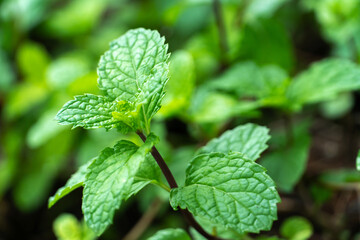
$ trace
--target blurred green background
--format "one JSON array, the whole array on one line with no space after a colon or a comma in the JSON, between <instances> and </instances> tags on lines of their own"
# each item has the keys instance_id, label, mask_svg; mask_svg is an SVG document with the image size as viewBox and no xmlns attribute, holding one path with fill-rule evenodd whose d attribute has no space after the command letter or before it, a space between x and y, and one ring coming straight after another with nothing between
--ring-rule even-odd
<instances>
[{"instance_id":1,"label":"blurred green background","mask_svg":"<svg viewBox=\"0 0 360 240\"><path fill-rule=\"evenodd\" d=\"M360 175L355 169L355 158L360 145L360 74L360 0L110 0L0 0L0 11L0 239L72 239L94 239L93 235L82 222L81 205L81 190L77 190L48 211L47 200L70 176L79 166L94 157L106 146L111 146L123 136L115 131L74 129L56 124L54 117L63 104L77 95L85 93L98 93L96 68L100 56L108 49L109 43L130 29L139 27L157 29L166 39L171 53L170 78L162 108L154 121L152 130L162 138L159 148L180 183L184 180L184 172L188 162L197 148L226 130L247 122L253 122L270 127L272 138L269 149L262 157L260 164L264 165L279 187L282 199L279 209L279 219L268 233L262 232L260 237L275 236L284 239L359 239L360 193ZM149 209L154 209L151 226L146 227L140 239L145 239L161 228L186 226L179 214L170 210L166 194L149 186L137 196L128 200L116 214L114 223L100 239L122 239ZM341 81L328 88L330 81L321 83L321 78L329 71L339 69L339 79L349 66L354 73L351 79L353 84L347 88ZM315 62L335 56L338 62L325 62L323 69L313 71L306 83L292 84L292 78ZM272 83L265 87L261 83L265 79ZM125 137L139 142L135 135ZM229 236L241 240L243 236ZM246 238L258 238L255 234Z\"/></svg>"}]
</instances>

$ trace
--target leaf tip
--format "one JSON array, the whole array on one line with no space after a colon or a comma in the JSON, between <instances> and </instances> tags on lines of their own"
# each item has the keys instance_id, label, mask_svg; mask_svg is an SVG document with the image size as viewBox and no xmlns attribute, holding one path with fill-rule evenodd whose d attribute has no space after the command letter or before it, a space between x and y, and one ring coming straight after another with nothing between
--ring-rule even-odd
<instances>
[{"instance_id":1,"label":"leaf tip","mask_svg":"<svg viewBox=\"0 0 360 240\"><path fill-rule=\"evenodd\" d=\"M55 199L53 196L49 198L48 201L48 206L47 206L49 210L56 202Z\"/></svg>"}]
</instances>

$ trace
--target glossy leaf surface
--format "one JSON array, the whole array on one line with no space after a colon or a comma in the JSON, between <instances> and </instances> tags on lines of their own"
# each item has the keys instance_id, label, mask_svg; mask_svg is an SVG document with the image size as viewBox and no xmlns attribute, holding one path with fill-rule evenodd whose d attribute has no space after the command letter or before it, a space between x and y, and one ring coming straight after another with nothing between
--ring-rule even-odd
<instances>
[{"instance_id":1,"label":"glossy leaf surface","mask_svg":"<svg viewBox=\"0 0 360 240\"><path fill-rule=\"evenodd\" d=\"M123 200L127 199L133 185L135 176L140 166L145 160L147 154L158 140L156 136L150 135L145 143L140 148L131 142L123 140L119 142L112 148L105 148L100 155L89 167L89 171L85 178L84 187L84 193L82 209L84 213L85 220L89 227L98 235L102 234L105 230L112 222L115 210L119 208Z\"/></svg>"},{"instance_id":2,"label":"glossy leaf surface","mask_svg":"<svg viewBox=\"0 0 360 240\"><path fill-rule=\"evenodd\" d=\"M199 150L199 153L203 153L220 152L226 154L230 152L238 152L244 154L248 158L255 161L260 155L267 147L266 143L270 138L269 133L268 135L269 130L265 127L264 127L249 123L235 128L227 131L218 138L214 139L207 143L207 145L203 147Z\"/></svg>"},{"instance_id":3,"label":"glossy leaf surface","mask_svg":"<svg viewBox=\"0 0 360 240\"><path fill-rule=\"evenodd\" d=\"M186 208L195 215L206 219L213 223L230 228L240 233L247 232L257 232L270 229L272 223L276 218L276 204L280 199L275 189L274 183L269 176L265 173L265 169L251 160L238 153L226 155L222 153L212 153L199 155L193 159L188 168L186 182L184 187L172 189L170 198L170 202L173 208Z\"/></svg>"}]
</instances>

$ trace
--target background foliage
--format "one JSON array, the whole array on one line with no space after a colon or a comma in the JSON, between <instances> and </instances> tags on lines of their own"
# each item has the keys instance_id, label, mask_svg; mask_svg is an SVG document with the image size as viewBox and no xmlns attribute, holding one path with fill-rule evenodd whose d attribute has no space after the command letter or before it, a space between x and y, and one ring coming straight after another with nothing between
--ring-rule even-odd
<instances>
[{"instance_id":1,"label":"background foliage","mask_svg":"<svg viewBox=\"0 0 360 240\"><path fill-rule=\"evenodd\" d=\"M355 239L358 234L360 208L358 202L360 174L355 170L355 161L360 145L359 131L360 121L360 0L354 0L224 0L214 7L214 0L149 0L145 1L107 0L74 0L70 1L50 0L1 0L0 5L0 202L0 239L95 239L81 218L81 189L77 190L51 209L47 211L47 201L78 167L98 155L103 148L114 145L122 137L115 131L74 129L56 124L54 117L61 106L75 95L99 94L96 69L101 55L109 48L109 43L130 29L140 27L157 29L169 44L170 60L170 77L162 107L153 121L153 130L160 138L159 149L180 183L185 180L185 168L195 152L212 138L243 123L253 122L270 128L270 148L258 159L278 185L282 201L278 206L278 219L270 232L261 232L261 239ZM128 199L115 216L114 223L103 235L101 239L117 239L126 235L144 214L153 213L153 224L145 229L141 239L146 239L160 229L184 227L181 216L172 212L161 192L149 186L137 197ZM154 235L152 239L159 239L167 234L165 230ZM139 141L135 135L127 135L128 140ZM229 238L242 239L227 232ZM195 239L202 239L191 231ZM182 231L177 229L181 240Z\"/></svg>"}]
</instances>

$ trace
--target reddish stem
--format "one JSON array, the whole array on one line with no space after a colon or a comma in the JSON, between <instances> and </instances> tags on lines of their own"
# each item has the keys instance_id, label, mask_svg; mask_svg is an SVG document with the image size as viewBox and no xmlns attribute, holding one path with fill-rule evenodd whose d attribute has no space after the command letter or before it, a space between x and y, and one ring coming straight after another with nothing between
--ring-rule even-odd
<instances>
[{"instance_id":1,"label":"reddish stem","mask_svg":"<svg viewBox=\"0 0 360 240\"><path fill-rule=\"evenodd\" d=\"M170 188L177 188L178 186L173 175L162 157L154 145L152 149L151 153L154 158L159 166L166 179L169 184ZM224 239L214 236L206 232L195 219L191 213L186 209L183 209L179 208L183 216L189 225L191 226L207 239L212 240L224 240ZM144 143L146 141L146 137L142 132L138 131L136 132L141 139Z\"/></svg>"}]
</instances>

